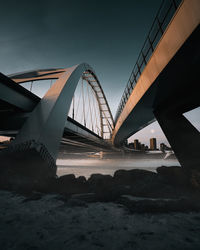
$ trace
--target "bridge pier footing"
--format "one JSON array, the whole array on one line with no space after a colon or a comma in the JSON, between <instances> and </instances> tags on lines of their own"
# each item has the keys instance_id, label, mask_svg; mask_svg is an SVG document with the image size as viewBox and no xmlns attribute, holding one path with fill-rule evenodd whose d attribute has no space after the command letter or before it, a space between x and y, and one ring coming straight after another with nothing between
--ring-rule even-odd
<instances>
[{"instance_id":1,"label":"bridge pier footing","mask_svg":"<svg viewBox=\"0 0 200 250\"><path fill-rule=\"evenodd\" d=\"M198 130L180 113L174 113L176 112L170 113L171 112L154 111L154 114L163 131L171 146L174 152L182 167L186 170L196 169L200 170L200 134Z\"/></svg>"},{"instance_id":2,"label":"bridge pier footing","mask_svg":"<svg viewBox=\"0 0 200 250\"><path fill-rule=\"evenodd\" d=\"M35 141L30 141L28 142L14 145L10 145L7 149L2 150L0 153L0 186L4 188L13 189L18 189L22 188L24 190L31 188L31 189L41 187L45 184L45 182L51 179L56 177L56 173L57 167L54 160L48 152L44 145L36 143Z\"/></svg>"},{"instance_id":3,"label":"bridge pier footing","mask_svg":"<svg viewBox=\"0 0 200 250\"><path fill-rule=\"evenodd\" d=\"M44 145L36 142L32 140L27 142L11 145L6 149L2 150L0 153L0 171L9 171L14 172L28 176L32 176L34 178L42 178L40 179L55 177L57 168L55 161L51 156Z\"/></svg>"}]
</instances>

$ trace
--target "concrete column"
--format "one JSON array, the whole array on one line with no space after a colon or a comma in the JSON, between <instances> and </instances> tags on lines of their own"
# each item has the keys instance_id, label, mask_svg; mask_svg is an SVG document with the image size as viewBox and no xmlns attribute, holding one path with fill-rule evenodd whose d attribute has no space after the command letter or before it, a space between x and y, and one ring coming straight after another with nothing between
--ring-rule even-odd
<instances>
[{"instance_id":1,"label":"concrete column","mask_svg":"<svg viewBox=\"0 0 200 250\"><path fill-rule=\"evenodd\" d=\"M175 113L166 112L158 111L154 111L155 116L162 129L170 144L174 152L182 167L189 170L196 168L200 169L200 134L198 130L180 113L179 114Z\"/></svg>"}]
</instances>

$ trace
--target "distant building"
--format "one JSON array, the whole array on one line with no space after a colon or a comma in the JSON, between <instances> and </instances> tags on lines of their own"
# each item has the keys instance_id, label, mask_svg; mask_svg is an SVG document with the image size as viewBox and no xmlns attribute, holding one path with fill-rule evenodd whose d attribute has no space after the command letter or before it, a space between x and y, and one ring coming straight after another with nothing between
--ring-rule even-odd
<instances>
[{"instance_id":1,"label":"distant building","mask_svg":"<svg viewBox=\"0 0 200 250\"><path fill-rule=\"evenodd\" d=\"M144 151L145 151L145 144L141 144L141 150Z\"/></svg>"},{"instance_id":2,"label":"distant building","mask_svg":"<svg viewBox=\"0 0 200 250\"><path fill-rule=\"evenodd\" d=\"M150 138L150 150L157 150L157 147L156 138Z\"/></svg>"},{"instance_id":3,"label":"distant building","mask_svg":"<svg viewBox=\"0 0 200 250\"><path fill-rule=\"evenodd\" d=\"M134 149L136 150L140 150L140 144L138 139L135 139L134 142Z\"/></svg>"}]
</instances>

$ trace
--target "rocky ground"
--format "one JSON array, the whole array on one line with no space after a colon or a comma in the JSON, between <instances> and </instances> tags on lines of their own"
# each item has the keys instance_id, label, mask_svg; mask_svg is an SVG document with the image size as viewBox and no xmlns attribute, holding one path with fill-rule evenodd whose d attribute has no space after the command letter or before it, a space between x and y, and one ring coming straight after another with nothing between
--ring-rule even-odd
<instances>
[{"instance_id":1,"label":"rocky ground","mask_svg":"<svg viewBox=\"0 0 200 250\"><path fill-rule=\"evenodd\" d=\"M74 197L65 200L62 195L43 195L36 193L31 197L27 197L6 191L0 191L0 249L6 250L9 249L30 250L37 249L59 250L63 249L70 250L89 249L93 250L100 249L126 250L130 249L164 249L196 250L200 249L200 212L162 212L156 213L148 212L138 213L127 208L126 205L114 202L95 202L89 203ZM123 199L129 200L130 197L125 196ZM140 201L146 202L143 198Z\"/></svg>"},{"instance_id":2,"label":"rocky ground","mask_svg":"<svg viewBox=\"0 0 200 250\"><path fill-rule=\"evenodd\" d=\"M113 176L97 174L93 175L87 180L83 177L76 178L72 175L66 175L43 182L30 179L24 176L11 175L6 179L1 176L0 207L0 249L74 249L153 249L200 249L200 176L198 171L193 170L189 173L178 167L159 167L156 173L143 170L117 170Z\"/></svg>"}]
</instances>

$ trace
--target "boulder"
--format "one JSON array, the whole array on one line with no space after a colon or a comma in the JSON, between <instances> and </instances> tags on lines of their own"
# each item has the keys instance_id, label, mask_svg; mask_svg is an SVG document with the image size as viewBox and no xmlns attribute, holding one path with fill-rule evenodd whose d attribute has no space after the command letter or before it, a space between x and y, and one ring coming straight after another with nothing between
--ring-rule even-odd
<instances>
[{"instance_id":1,"label":"boulder","mask_svg":"<svg viewBox=\"0 0 200 250\"><path fill-rule=\"evenodd\" d=\"M189 178L188 173L186 173L183 169L183 168L176 166L169 167L163 166L159 167L156 170L158 174L159 175L163 177L164 181L165 181L170 184L177 186L182 186L187 187L189 184Z\"/></svg>"},{"instance_id":2,"label":"boulder","mask_svg":"<svg viewBox=\"0 0 200 250\"><path fill-rule=\"evenodd\" d=\"M92 174L88 180L88 184L94 189L95 189L99 187L103 187L112 185L112 180L113 180L112 176L108 175L96 174Z\"/></svg>"},{"instance_id":3,"label":"boulder","mask_svg":"<svg viewBox=\"0 0 200 250\"><path fill-rule=\"evenodd\" d=\"M101 201L111 201L115 199L117 194L117 189L115 188L112 176L108 175L96 174L92 174L88 180L88 184L89 186L90 192L95 192L98 200Z\"/></svg>"},{"instance_id":4,"label":"boulder","mask_svg":"<svg viewBox=\"0 0 200 250\"><path fill-rule=\"evenodd\" d=\"M68 175L64 175L58 178L57 190L59 193L66 194L75 194L84 193L88 192L88 185L85 179L86 178L80 177L76 179L74 174L70 174Z\"/></svg>"},{"instance_id":5,"label":"boulder","mask_svg":"<svg viewBox=\"0 0 200 250\"><path fill-rule=\"evenodd\" d=\"M165 199L161 198L157 199L147 198L142 197L138 198L126 195L122 195L118 200L118 202L128 208L130 212L135 213L159 213L180 212L192 212L190 211L199 212L200 210L200 200L188 198Z\"/></svg>"},{"instance_id":6,"label":"boulder","mask_svg":"<svg viewBox=\"0 0 200 250\"><path fill-rule=\"evenodd\" d=\"M59 182L59 183L64 184L68 184L66 185L71 184L76 182L76 180L75 175L73 174L68 174L66 175L61 176L58 178Z\"/></svg>"},{"instance_id":7,"label":"boulder","mask_svg":"<svg viewBox=\"0 0 200 250\"><path fill-rule=\"evenodd\" d=\"M78 182L81 183L86 183L87 181L85 177L86 176L79 176L77 179Z\"/></svg>"},{"instance_id":8,"label":"boulder","mask_svg":"<svg viewBox=\"0 0 200 250\"><path fill-rule=\"evenodd\" d=\"M127 185L132 184L137 181L142 181L148 178L150 179L156 176L156 174L150 171L143 170L137 169L133 169L131 170L117 170L114 174L114 181L119 184L123 184Z\"/></svg>"},{"instance_id":9,"label":"boulder","mask_svg":"<svg viewBox=\"0 0 200 250\"><path fill-rule=\"evenodd\" d=\"M174 190L169 184L164 181L163 177L153 172L144 170L136 169L132 169L134 170L119 170L115 172L114 176L115 188L119 190L118 192L122 195L125 194L130 194L135 196L152 197L169 197L173 194Z\"/></svg>"}]
</instances>

